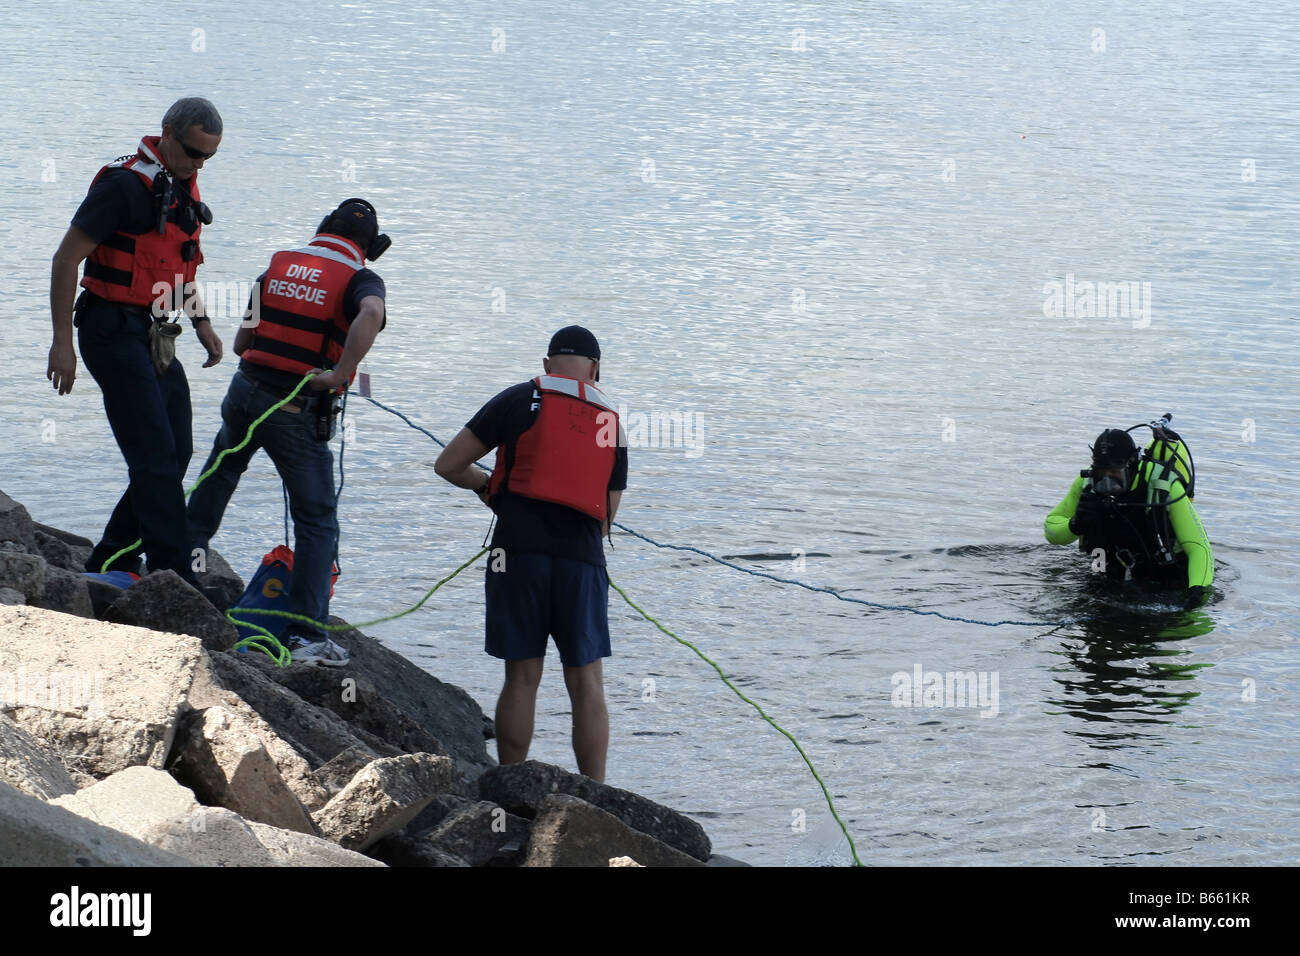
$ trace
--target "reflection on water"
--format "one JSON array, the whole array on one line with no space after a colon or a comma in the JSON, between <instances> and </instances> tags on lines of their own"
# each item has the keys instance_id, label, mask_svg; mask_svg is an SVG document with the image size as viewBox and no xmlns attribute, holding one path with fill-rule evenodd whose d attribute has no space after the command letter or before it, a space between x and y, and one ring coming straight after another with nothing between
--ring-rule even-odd
<instances>
[{"instance_id":1,"label":"reflection on water","mask_svg":"<svg viewBox=\"0 0 1300 956\"><path fill-rule=\"evenodd\" d=\"M1075 633L1064 640L1057 654L1069 664L1051 668L1061 695L1047 699L1056 712L1084 719L1088 724L1066 732L1087 739L1091 746L1101 749L1122 748L1134 741L1160 741L1162 735L1139 726L1170 723L1177 712L1201 694L1194 684L1198 672L1211 664L1196 660L1191 648L1179 643L1212 632L1214 622L1204 610L1168 612L1152 611L1147 604L1135 604L1127 608L1098 600L1091 605L1092 613L1071 628ZM1085 601L1110 582L1095 582L1084 588L1078 601L1070 602L1083 611Z\"/></svg>"}]
</instances>

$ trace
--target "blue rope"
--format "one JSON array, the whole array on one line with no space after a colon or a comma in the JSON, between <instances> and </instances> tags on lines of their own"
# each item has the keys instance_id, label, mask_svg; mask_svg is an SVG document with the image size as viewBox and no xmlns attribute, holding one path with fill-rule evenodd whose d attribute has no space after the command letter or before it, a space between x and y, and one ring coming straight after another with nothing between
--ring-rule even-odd
<instances>
[{"instance_id":1,"label":"blue rope","mask_svg":"<svg viewBox=\"0 0 1300 956\"><path fill-rule=\"evenodd\" d=\"M988 621L946 614L936 611L919 609L911 606L886 604L848 596L833 588L809 584L798 580L744 567L700 548L662 543L618 522L613 522L614 527L643 540L658 548L695 553L722 565L747 574L802 588L809 591L828 594L839 600L881 610L900 611L923 616L931 616L950 621L992 627L1007 625L1056 628L1076 623L1077 619L1070 619L1062 621L1026 621L1005 619L997 621ZM423 433L444 449L447 445L429 431L411 421L406 415L367 396L367 400L378 407L399 417L411 427ZM485 471L491 471L480 463L475 464Z\"/></svg>"},{"instance_id":2,"label":"blue rope","mask_svg":"<svg viewBox=\"0 0 1300 956\"><path fill-rule=\"evenodd\" d=\"M812 585L798 580L744 567L704 550L691 546L676 545L659 542L618 522L614 522L614 526L659 548L691 552L704 556L718 563L738 571L816 592L828 594L840 600L882 610L904 611L923 616L934 616L946 620L992 627L1007 625L1039 627L1060 627L1074 622L1073 620L1060 622L1011 620L987 621L946 614L936 611L924 610L909 606L887 604L846 596L834 588Z\"/></svg>"}]
</instances>

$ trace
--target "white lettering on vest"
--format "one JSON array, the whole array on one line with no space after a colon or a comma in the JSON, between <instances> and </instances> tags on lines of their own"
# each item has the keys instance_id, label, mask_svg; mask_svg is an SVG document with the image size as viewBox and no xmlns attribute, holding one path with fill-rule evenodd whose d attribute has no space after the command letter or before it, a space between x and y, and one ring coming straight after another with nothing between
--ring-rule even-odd
<instances>
[{"instance_id":1,"label":"white lettering on vest","mask_svg":"<svg viewBox=\"0 0 1300 956\"><path fill-rule=\"evenodd\" d=\"M301 284L273 278L266 283L266 290L268 294L299 300L311 304L323 305L326 300L326 290L313 285ZM295 265L289 268L288 272L292 275L294 270L299 267ZM312 270L318 277L321 270Z\"/></svg>"}]
</instances>

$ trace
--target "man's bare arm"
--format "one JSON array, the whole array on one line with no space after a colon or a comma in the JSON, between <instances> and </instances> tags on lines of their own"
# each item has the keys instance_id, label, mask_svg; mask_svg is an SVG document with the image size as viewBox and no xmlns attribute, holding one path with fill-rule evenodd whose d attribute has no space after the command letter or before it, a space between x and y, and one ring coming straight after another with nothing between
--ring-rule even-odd
<instances>
[{"instance_id":1,"label":"man's bare arm","mask_svg":"<svg viewBox=\"0 0 1300 956\"><path fill-rule=\"evenodd\" d=\"M47 377L61 396L70 392L76 376L76 354L73 342L73 308L77 285L77 275L81 264L94 250L98 244L75 225L68 229L52 260L50 292L50 303L53 328L53 339L47 369Z\"/></svg>"}]
</instances>

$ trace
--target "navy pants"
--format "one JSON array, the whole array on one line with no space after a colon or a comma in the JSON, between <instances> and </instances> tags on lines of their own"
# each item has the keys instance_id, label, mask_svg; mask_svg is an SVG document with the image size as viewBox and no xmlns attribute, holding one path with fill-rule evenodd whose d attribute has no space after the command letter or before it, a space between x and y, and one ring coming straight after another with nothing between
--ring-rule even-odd
<instances>
[{"instance_id":1,"label":"navy pants","mask_svg":"<svg viewBox=\"0 0 1300 956\"><path fill-rule=\"evenodd\" d=\"M278 409L256 428L247 446L224 457L216 471L198 487L190 500L188 512L194 547L206 549L218 529L229 502L254 453L264 448L286 486L294 528L294 564L289 593L290 611L323 623L327 621L332 573L339 533L333 477L333 458L328 443L315 439L315 418L310 402L307 409L296 413ZM223 450L232 449L244 440L250 425L282 397L258 385L241 371L235 372L222 406L223 424L201 473L206 473ZM317 639L326 636L312 627L295 623L289 628Z\"/></svg>"},{"instance_id":2,"label":"navy pants","mask_svg":"<svg viewBox=\"0 0 1300 956\"><path fill-rule=\"evenodd\" d=\"M174 360L163 377L157 375L151 360L148 334L152 319L148 308L125 306L85 294L78 303L76 319L81 358L100 388L109 424L127 465L129 482L86 566L88 571L99 572L107 558L141 538L149 572L171 568L191 584L195 583L185 511L184 478L193 452L189 385L180 360ZM120 558L109 570L139 571L139 550Z\"/></svg>"}]
</instances>

